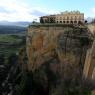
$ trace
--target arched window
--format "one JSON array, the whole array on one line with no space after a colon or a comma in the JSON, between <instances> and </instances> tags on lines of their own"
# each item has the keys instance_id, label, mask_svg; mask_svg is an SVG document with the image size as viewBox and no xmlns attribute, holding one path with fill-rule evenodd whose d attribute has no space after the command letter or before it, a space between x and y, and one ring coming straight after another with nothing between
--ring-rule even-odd
<instances>
[{"instance_id":1,"label":"arched window","mask_svg":"<svg viewBox=\"0 0 95 95\"><path fill-rule=\"evenodd\" d=\"M66 22L69 23L69 21Z\"/></svg>"},{"instance_id":2,"label":"arched window","mask_svg":"<svg viewBox=\"0 0 95 95\"><path fill-rule=\"evenodd\" d=\"M77 21L74 21L74 23L77 23Z\"/></svg>"},{"instance_id":3,"label":"arched window","mask_svg":"<svg viewBox=\"0 0 95 95\"><path fill-rule=\"evenodd\" d=\"M78 24L82 24L81 20L80 22L79 20Z\"/></svg>"},{"instance_id":4,"label":"arched window","mask_svg":"<svg viewBox=\"0 0 95 95\"><path fill-rule=\"evenodd\" d=\"M62 22L65 23L65 21Z\"/></svg>"},{"instance_id":5,"label":"arched window","mask_svg":"<svg viewBox=\"0 0 95 95\"><path fill-rule=\"evenodd\" d=\"M69 22L72 24L73 24L73 21Z\"/></svg>"},{"instance_id":6,"label":"arched window","mask_svg":"<svg viewBox=\"0 0 95 95\"><path fill-rule=\"evenodd\" d=\"M63 17L63 20L65 20L65 17Z\"/></svg>"},{"instance_id":7,"label":"arched window","mask_svg":"<svg viewBox=\"0 0 95 95\"><path fill-rule=\"evenodd\" d=\"M59 22L62 23L62 21Z\"/></svg>"}]
</instances>

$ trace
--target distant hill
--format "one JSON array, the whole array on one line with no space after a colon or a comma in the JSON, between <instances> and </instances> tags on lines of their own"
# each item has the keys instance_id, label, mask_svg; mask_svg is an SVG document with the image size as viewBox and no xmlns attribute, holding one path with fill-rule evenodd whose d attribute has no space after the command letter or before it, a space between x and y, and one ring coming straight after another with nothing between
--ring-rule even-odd
<instances>
[{"instance_id":1,"label":"distant hill","mask_svg":"<svg viewBox=\"0 0 95 95\"><path fill-rule=\"evenodd\" d=\"M13 26L9 25L0 25L0 34L11 34L24 33L27 31L27 27L17 26L11 25Z\"/></svg>"},{"instance_id":2,"label":"distant hill","mask_svg":"<svg viewBox=\"0 0 95 95\"><path fill-rule=\"evenodd\" d=\"M18 26L27 27L30 23L31 25L31 22L27 22L23 21L24 22L18 21L20 22L14 22L4 21L0 21L0 25L4 25L8 26L6 25L11 26Z\"/></svg>"}]
</instances>

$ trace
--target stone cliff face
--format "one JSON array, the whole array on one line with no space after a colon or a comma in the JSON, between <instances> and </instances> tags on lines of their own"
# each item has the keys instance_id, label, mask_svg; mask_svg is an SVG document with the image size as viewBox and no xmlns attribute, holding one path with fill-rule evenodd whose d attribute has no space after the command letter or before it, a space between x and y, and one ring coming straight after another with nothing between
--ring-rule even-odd
<instances>
[{"instance_id":1,"label":"stone cliff face","mask_svg":"<svg viewBox=\"0 0 95 95\"><path fill-rule=\"evenodd\" d=\"M80 66L83 69L85 59L87 50L89 48L91 39L90 36L90 34L87 28L83 27L70 26L58 25L53 25L47 24L49 25L35 25L29 26L27 34L27 53L29 62L28 65L28 70L33 71L40 67L40 66L44 64L48 61L51 63L51 67L52 66L56 69L57 67L57 70L61 68L62 64L70 63L71 64ZM50 61L51 60L53 61ZM58 63L60 64L57 64Z\"/></svg>"},{"instance_id":2,"label":"stone cliff face","mask_svg":"<svg viewBox=\"0 0 95 95\"><path fill-rule=\"evenodd\" d=\"M95 40L94 40L92 45L91 48L87 51L87 55L86 56L84 68L83 73L84 77L93 81L95 81Z\"/></svg>"},{"instance_id":3,"label":"stone cliff face","mask_svg":"<svg viewBox=\"0 0 95 95\"><path fill-rule=\"evenodd\" d=\"M88 24L87 26L89 30L90 30L92 34L95 34L95 24Z\"/></svg>"}]
</instances>

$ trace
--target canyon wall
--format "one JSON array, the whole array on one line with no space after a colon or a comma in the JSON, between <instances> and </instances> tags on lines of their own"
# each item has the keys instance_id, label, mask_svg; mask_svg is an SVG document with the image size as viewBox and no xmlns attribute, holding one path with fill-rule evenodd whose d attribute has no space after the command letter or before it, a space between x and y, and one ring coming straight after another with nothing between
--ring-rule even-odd
<instances>
[{"instance_id":1,"label":"canyon wall","mask_svg":"<svg viewBox=\"0 0 95 95\"><path fill-rule=\"evenodd\" d=\"M91 47L87 52L86 58L85 61L84 69L83 74L84 78L94 81L95 81L95 41L94 39L92 46Z\"/></svg>"},{"instance_id":2,"label":"canyon wall","mask_svg":"<svg viewBox=\"0 0 95 95\"><path fill-rule=\"evenodd\" d=\"M88 24L87 26L90 31L94 36L95 33L95 24Z\"/></svg>"},{"instance_id":3,"label":"canyon wall","mask_svg":"<svg viewBox=\"0 0 95 95\"><path fill-rule=\"evenodd\" d=\"M82 26L74 26L72 25L68 26L60 24L61 25L47 24L37 24L39 25L34 24L34 25L29 26L27 34L27 46L28 64L28 70L33 71L34 71L38 68L44 64L48 62L50 62L52 67L56 67L58 71L59 70L60 70L63 64L70 63L68 64L76 65L76 66L81 68L81 70L83 69L86 55L87 49L89 48L90 42L89 32L87 28Z\"/></svg>"}]
</instances>

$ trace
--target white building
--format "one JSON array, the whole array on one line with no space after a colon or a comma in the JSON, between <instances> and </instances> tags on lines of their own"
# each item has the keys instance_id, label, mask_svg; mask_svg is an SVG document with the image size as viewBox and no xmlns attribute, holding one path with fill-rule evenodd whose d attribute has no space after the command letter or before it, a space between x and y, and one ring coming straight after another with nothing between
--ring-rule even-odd
<instances>
[{"instance_id":1,"label":"white building","mask_svg":"<svg viewBox=\"0 0 95 95\"><path fill-rule=\"evenodd\" d=\"M56 16L55 19L56 21L54 22L58 23L69 24L73 24L84 23L84 13L80 13L79 11L72 11L70 12L66 11L64 12L59 13L61 14L54 15Z\"/></svg>"},{"instance_id":2,"label":"white building","mask_svg":"<svg viewBox=\"0 0 95 95\"><path fill-rule=\"evenodd\" d=\"M40 22L43 23L52 23L65 24L75 24L84 23L84 13L80 13L79 11L72 11L70 12L67 11L63 12L59 13L61 14L52 15L40 17Z\"/></svg>"}]
</instances>

